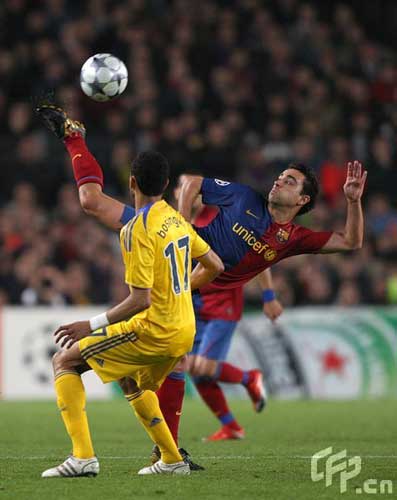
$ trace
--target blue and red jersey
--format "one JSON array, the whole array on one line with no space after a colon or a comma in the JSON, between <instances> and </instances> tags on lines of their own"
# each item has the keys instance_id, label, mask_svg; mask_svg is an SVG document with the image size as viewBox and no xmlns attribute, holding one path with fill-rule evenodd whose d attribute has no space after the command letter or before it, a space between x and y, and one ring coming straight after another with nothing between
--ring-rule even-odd
<instances>
[{"instance_id":1,"label":"blue and red jersey","mask_svg":"<svg viewBox=\"0 0 397 500\"><path fill-rule=\"evenodd\" d=\"M199 294L195 294L193 297L194 308L197 316L203 320L209 320L218 319L232 321L240 321L243 310L243 285L233 288L223 288L213 287L211 283L205 287L201 288ZM194 218L193 222L195 229L199 232L201 228L208 226L214 220L220 211L217 207L209 205L205 205Z\"/></svg>"},{"instance_id":2,"label":"blue and red jersey","mask_svg":"<svg viewBox=\"0 0 397 500\"><path fill-rule=\"evenodd\" d=\"M219 213L208 226L195 228L199 234L221 258L225 266L225 271L211 283L211 287L220 289L240 287L267 268L285 258L301 254L319 252L333 234L329 231L316 232L291 222L280 224L273 222L267 207L267 202L263 196L249 187L241 184L231 183L216 179L204 178L202 184L201 192L204 205L213 205L219 207Z\"/></svg>"},{"instance_id":3,"label":"blue and red jersey","mask_svg":"<svg viewBox=\"0 0 397 500\"><path fill-rule=\"evenodd\" d=\"M243 305L242 286L264 270L283 259L296 255L308 253L318 253L327 242L332 234L330 231L316 232L291 222L280 224L273 222L267 207L267 200L260 194L248 186L205 177L202 183L201 192L203 203L218 208L206 208L202 215L211 221L201 228L202 220L198 219L195 229L219 256L225 265L225 271L211 283L202 289L195 299L195 307L202 319L225 319L236 320L240 319ZM129 212L127 206L122 219L123 223L133 216L133 209Z\"/></svg>"}]
</instances>

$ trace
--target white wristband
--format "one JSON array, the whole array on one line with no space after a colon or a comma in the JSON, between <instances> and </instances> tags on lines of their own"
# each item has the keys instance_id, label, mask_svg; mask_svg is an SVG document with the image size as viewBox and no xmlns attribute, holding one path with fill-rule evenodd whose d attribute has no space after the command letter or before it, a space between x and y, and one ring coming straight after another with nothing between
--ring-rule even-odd
<instances>
[{"instance_id":1,"label":"white wristband","mask_svg":"<svg viewBox=\"0 0 397 500\"><path fill-rule=\"evenodd\" d=\"M105 312L93 317L89 320L91 331L94 331L98 329L109 325L110 324L108 319L107 316L106 312Z\"/></svg>"}]
</instances>

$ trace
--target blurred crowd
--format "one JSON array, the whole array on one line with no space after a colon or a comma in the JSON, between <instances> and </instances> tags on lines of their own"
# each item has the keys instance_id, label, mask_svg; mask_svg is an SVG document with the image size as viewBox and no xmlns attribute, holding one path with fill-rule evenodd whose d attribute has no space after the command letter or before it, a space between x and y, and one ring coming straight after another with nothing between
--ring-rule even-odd
<instances>
[{"instance_id":1,"label":"blurred crowd","mask_svg":"<svg viewBox=\"0 0 397 500\"><path fill-rule=\"evenodd\" d=\"M164 153L171 162L173 181L186 170L246 183L266 193L282 168L292 161L308 164L317 172L323 193L316 209L298 222L314 228L339 230L344 226L345 206L342 190L347 160L360 159L369 171L365 198L366 236L364 249L351 255L319 257L296 257L274 266L275 289L284 305L329 304L397 304L397 219L396 200L397 60L394 21L397 17L397 2L361 1L356 12L353 2L278 0L271 1L249 0L127 0L123 1L3 0L0 7L0 187L0 302L15 304L88 304L120 301L126 293L117 236L109 233L81 213L69 163L62 145L42 127L34 115L32 99L52 89L73 118L82 120L87 125L89 145L104 168L106 192L127 201L127 183L131 158L144 149L154 148ZM83 95L78 84L81 64L94 53L111 52L127 62L130 83L122 97L110 103L98 104ZM246 286L247 301L259 301L258 284Z\"/></svg>"}]
</instances>

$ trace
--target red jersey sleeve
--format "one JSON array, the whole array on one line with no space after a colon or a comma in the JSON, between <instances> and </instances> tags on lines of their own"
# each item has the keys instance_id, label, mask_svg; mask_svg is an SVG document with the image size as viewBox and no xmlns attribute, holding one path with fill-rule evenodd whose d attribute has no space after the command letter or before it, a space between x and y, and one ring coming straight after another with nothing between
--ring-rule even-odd
<instances>
[{"instance_id":1,"label":"red jersey sleeve","mask_svg":"<svg viewBox=\"0 0 397 500\"><path fill-rule=\"evenodd\" d=\"M300 225L297 229L295 236L296 244L296 254L316 253L319 252L328 241L333 233L332 231L320 231L322 232L313 231Z\"/></svg>"}]
</instances>

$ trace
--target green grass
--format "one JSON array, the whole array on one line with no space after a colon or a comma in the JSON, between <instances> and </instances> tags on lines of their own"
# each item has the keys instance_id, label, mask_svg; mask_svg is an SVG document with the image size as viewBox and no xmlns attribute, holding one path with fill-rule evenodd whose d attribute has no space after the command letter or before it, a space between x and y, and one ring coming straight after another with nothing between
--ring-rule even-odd
<instances>
[{"instance_id":1,"label":"green grass","mask_svg":"<svg viewBox=\"0 0 397 500\"><path fill-rule=\"evenodd\" d=\"M266 411L259 415L253 413L248 402L242 401L231 402L237 418L246 427L247 437L241 441L204 444L200 438L217 429L217 422L199 401L186 401L182 420L181 443L206 470L187 477L138 477L135 472L145 464L152 446L124 400L90 403L88 409L94 443L101 466L101 472L97 478L57 479L41 479L40 474L43 470L62 461L69 452L70 445L54 403L48 402L0 402L0 499L58 500L89 499L224 499L313 499L376 498L377 495L356 494L355 490L368 478L393 479L394 495L382 495L382 498L393 498L397 492L397 401L315 402L306 401L292 402L271 401ZM313 453L332 445L335 452L346 449L349 455L361 455L363 462L362 473L349 483L347 493L340 495L338 483L326 489L323 482L313 483L310 478L310 457Z\"/></svg>"}]
</instances>

